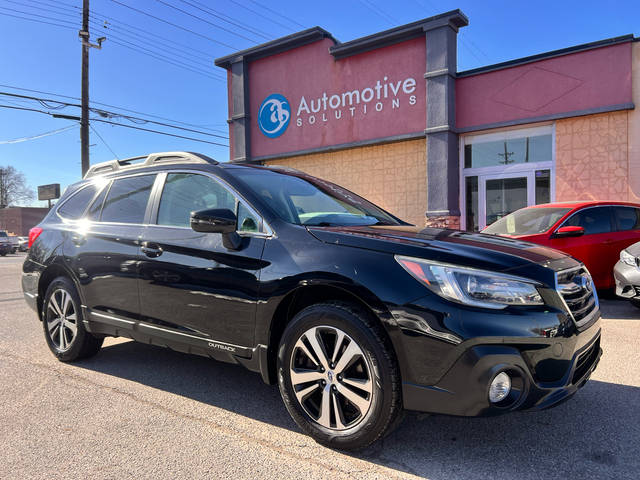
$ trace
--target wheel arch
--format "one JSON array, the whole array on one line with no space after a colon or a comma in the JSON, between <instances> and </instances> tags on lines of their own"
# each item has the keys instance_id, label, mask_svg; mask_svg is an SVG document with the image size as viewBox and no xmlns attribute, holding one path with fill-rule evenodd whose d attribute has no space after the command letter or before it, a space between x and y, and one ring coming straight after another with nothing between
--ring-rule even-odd
<instances>
[{"instance_id":1,"label":"wheel arch","mask_svg":"<svg viewBox=\"0 0 640 480\"><path fill-rule=\"evenodd\" d=\"M80 297L81 301L83 301L81 291L72 273L62 265L58 263L53 263L45 268L41 273L38 283L37 308L38 318L42 321L44 298L49 285L58 277L66 277L73 283Z\"/></svg>"},{"instance_id":2,"label":"wheel arch","mask_svg":"<svg viewBox=\"0 0 640 480\"><path fill-rule=\"evenodd\" d=\"M385 325L392 317L388 310L381 301L370 292L359 289L351 289L344 285L320 282L312 282L306 281L305 285L301 285L291 291L281 299L272 316L267 341L267 371L263 373L263 379L271 385L277 382L277 354L280 340L287 326L296 314L303 309L312 305L334 301L339 301L356 305L361 308L370 316L373 321L381 326L392 348L393 343Z\"/></svg>"}]
</instances>

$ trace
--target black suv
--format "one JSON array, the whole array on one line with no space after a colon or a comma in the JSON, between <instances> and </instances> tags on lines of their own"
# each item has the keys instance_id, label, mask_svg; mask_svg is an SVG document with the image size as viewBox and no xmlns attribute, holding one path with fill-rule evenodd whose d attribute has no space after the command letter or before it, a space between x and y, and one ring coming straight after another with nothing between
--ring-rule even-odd
<instances>
[{"instance_id":1,"label":"black suv","mask_svg":"<svg viewBox=\"0 0 640 480\"><path fill-rule=\"evenodd\" d=\"M54 209L30 235L30 250L23 268L23 289L28 303L38 312L50 350L62 361L73 361L97 354L105 336L120 336L238 364L260 373L265 382L278 384L287 409L301 428L322 444L341 449L357 449L372 443L399 422L403 409L466 416L491 415L517 410L546 408L563 401L584 385L600 359L600 314L596 292L584 266L567 255L537 245L489 235L412 226L337 185L291 169L219 163L197 153L171 152L135 159L97 164L81 182L70 186Z\"/></svg>"}]
</instances>

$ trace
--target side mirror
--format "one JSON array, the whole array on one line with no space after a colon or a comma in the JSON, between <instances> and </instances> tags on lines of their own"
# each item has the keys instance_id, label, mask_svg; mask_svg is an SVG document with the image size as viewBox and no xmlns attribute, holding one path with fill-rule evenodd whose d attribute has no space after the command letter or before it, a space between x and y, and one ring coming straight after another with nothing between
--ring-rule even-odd
<instances>
[{"instance_id":1,"label":"side mirror","mask_svg":"<svg viewBox=\"0 0 640 480\"><path fill-rule=\"evenodd\" d=\"M575 237L582 236L585 232L584 228L579 226L563 226L556 230L552 237L553 238Z\"/></svg>"},{"instance_id":2,"label":"side mirror","mask_svg":"<svg viewBox=\"0 0 640 480\"><path fill-rule=\"evenodd\" d=\"M208 209L192 212L191 211L190 220L190 224L192 229L197 232L206 233L220 233L224 234L228 233L235 232L237 228L237 219L235 214L229 209Z\"/></svg>"},{"instance_id":3,"label":"side mirror","mask_svg":"<svg viewBox=\"0 0 640 480\"><path fill-rule=\"evenodd\" d=\"M237 217L230 209L208 209L191 212L190 219L190 224L192 229L197 232L206 233L221 233L224 247L231 250L238 250L242 244L242 239L237 232Z\"/></svg>"}]
</instances>

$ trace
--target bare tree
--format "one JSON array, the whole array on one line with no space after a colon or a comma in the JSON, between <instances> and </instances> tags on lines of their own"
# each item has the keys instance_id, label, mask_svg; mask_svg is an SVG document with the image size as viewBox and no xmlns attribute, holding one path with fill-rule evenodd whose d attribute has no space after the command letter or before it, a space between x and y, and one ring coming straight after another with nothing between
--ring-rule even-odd
<instances>
[{"instance_id":1,"label":"bare tree","mask_svg":"<svg viewBox=\"0 0 640 480\"><path fill-rule=\"evenodd\" d=\"M25 175L11 166L4 167L0 166L0 208L4 208L10 205L22 204L27 203L34 199L34 192L26 183Z\"/></svg>"}]
</instances>

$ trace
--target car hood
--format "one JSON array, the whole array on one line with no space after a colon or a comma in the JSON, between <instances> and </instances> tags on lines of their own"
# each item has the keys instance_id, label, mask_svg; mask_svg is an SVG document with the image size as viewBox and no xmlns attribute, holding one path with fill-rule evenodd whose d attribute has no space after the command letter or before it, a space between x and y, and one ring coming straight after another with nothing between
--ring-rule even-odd
<instances>
[{"instance_id":1,"label":"car hood","mask_svg":"<svg viewBox=\"0 0 640 480\"><path fill-rule=\"evenodd\" d=\"M500 272L507 272L544 282L550 285L554 283L555 272L578 266L579 262L559 251L531 243L499 236L445 229L431 228L422 228L411 226L345 226L341 227L308 227L308 231L319 240L328 243L416 257L441 262Z\"/></svg>"}]
</instances>

